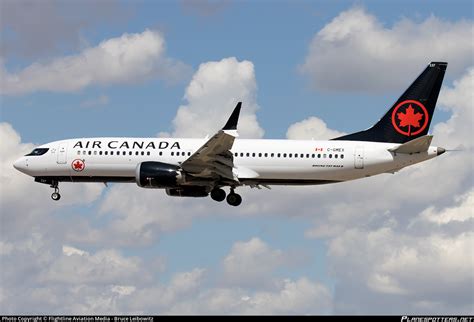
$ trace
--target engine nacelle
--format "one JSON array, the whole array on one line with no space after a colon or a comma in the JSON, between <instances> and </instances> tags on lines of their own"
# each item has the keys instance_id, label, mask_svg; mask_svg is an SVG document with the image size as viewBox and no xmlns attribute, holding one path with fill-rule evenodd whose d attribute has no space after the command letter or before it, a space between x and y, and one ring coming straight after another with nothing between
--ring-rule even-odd
<instances>
[{"instance_id":1,"label":"engine nacelle","mask_svg":"<svg viewBox=\"0 0 474 322\"><path fill-rule=\"evenodd\" d=\"M184 180L183 174L181 172L178 166L170 164L159 162L151 161L147 161L138 164L136 170L136 175L135 177L137 185L144 188L171 188L179 186Z\"/></svg>"},{"instance_id":2,"label":"engine nacelle","mask_svg":"<svg viewBox=\"0 0 474 322\"><path fill-rule=\"evenodd\" d=\"M172 188L167 188L166 191L167 195L171 196L182 197L206 197L210 194L207 188L202 186L182 186L184 187Z\"/></svg>"}]
</instances>

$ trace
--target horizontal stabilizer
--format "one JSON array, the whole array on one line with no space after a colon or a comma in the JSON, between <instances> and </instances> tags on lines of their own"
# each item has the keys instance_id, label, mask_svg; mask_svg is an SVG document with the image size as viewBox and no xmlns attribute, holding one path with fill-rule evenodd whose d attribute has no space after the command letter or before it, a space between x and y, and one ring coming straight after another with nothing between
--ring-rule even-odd
<instances>
[{"instance_id":1,"label":"horizontal stabilizer","mask_svg":"<svg viewBox=\"0 0 474 322\"><path fill-rule=\"evenodd\" d=\"M394 148L388 149L388 151L396 153L408 154L415 153L425 152L429 150L428 149L431 143L433 136L431 135L427 135L420 137L413 140L409 141Z\"/></svg>"}]
</instances>

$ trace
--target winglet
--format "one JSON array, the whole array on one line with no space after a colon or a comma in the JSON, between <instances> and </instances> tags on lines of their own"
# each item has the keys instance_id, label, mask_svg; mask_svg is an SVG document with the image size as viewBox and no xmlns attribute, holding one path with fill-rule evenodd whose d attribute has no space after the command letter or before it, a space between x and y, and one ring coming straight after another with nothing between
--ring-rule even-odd
<instances>
[{"instance_id":1,"label":"winglet","mask_svg":"<svg viewBox=\"0 0 474 322\"><path fill-rule=\"evenodd\" d=\"M223 130L236 130L241 108L241 102L238 102L238 103L235 108L224 127L223 126Z\"/></svg>"}]
</instances>

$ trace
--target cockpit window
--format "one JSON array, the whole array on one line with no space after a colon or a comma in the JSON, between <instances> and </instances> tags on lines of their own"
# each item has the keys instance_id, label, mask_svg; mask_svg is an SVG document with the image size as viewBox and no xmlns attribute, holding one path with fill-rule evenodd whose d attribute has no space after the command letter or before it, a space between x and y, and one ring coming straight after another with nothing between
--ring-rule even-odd
<instances>
[{"instance_id":1,"label":"cockpit window","mask_svg":"<svg viewBox=\"0 0 474 322\"><path fill-rule=\"evenodd\" d=\"M50 149L48 148L37 148L35 149L30 153L25 156L39 156L44 154Z\"/></svg>"}]
</instances>

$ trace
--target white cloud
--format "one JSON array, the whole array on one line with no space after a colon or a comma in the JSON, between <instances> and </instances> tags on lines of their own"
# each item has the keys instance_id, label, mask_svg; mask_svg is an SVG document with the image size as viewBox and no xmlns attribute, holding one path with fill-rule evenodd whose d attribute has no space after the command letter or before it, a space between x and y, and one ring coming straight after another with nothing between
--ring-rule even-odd
<instances>
[{"instance_id":1,"label":"white cloud","mask_svg":"<svg viewBox=\"0 0 474 322\"><path fill-rule=\"evenodd\" d=\"M474 220L474 189L461 196L456 198L456 201L460 203L460 206L456 206L447 208L442 210L437 210L434 206L427 209L420 214L420 218L421 220L435 223L439 225L442 225L454 222L467 223Z\"/></svg>"},{"instance_id":2,"label":"white cloud","mask_svg":"<svg viewBox=\"0 0 474 322\"><path fill-rule=\"evenodd\" d=\"M451 118L446 122L436 124L433 132L437 141L444 145L447 149L452 149L461 147L465 152L471 153L474 146L473 141L468 139L474 135L472 124L474 117L474 66L470 66L460 79L456 80L453 87L443 87L439 97L439 105L452 113Z\"/></svg>"},{"instance_id":3,"label":"white cloud","mask_svg":"<svg viewBox=\"0 0 474 322\"><path fill-rule=\"evenodd\" d=\"M366 300L372 296L378 296L379 307L375 312L396 312L398 308L403 307L406 313L419 313L426 312L417 307L416 303L424 301L443 303L445 307L451 305L451 309L443 312L456 312L469 306L472 301L472 291L473 281L472 268L474 264L473 250L474 234L470 232L465 232L459 235L450 237L432 233L424 236L410 235L411 231L401 231L383 227L376 230L349 229L330 241L328 253L332 269L338 278L338 291L352 295L356 292ZM371 312L371 306L362 303L355 298L347 297L338 302L340 313L348 312L344 309L344 304L357 303L361 304L357 312ZM444 308L439 307L428 312L442 312Z\"/></svg>"},{"instance_id":4,"label":"white cloud","mask_svg":"<svg viewBox=\"0 0 474 322\"><path fill-rule=\"evenodd\" d=\"M107 283L124 283L132 281L137 284L137 272L140 272L141 261L137 258L127 258L123 256L117 251L112 249L99 251L92 255L87 252L69 247L63 247L63 255L58 257L40 277L40 281L49 282L56 282L76 284ZM143 275L142 278L147 278Z\"/></svg>"},{"instance_id":5,"label":"white cloud","mask_svg":"<svg viewBox=\"0 0 474 322\"><path fill-rule=\"evenodd\" d=\"M419 23L403 17L391 27L386 27L377 18L358 6L341 13L315 35L312 41L304 64L300 66L300 71L309 77L314 88L325 90L356 91L376 91L392 89L400 90L416 77L430 61L449 61L449 75L460 75L473 61L474 49L472 39L474 28L472 21L463 20L455 22L448 22L432 15Z\"/></svg>"},{"instance_id":6,"label":"white cloud","mask_svg":"<svg viewBox=\"0 0 474 322\"><path fill-rule=\"evenodd\" d=\"M274 275L274 271L283 265L283 251L276 249L272 249L264 242L257 238L253 238L246 242L235 242L232 248L222 261L226 273L223 282L208 270L196 268L188 272L175 273L169 283L142 289L136 291L126 304L129 310L146 313L153 309L165 314L313 314L329 313L332 307L332 300L330 292L324 285L302 277L295 280L278 278ZM275 281L271 288L262 287L261 283L249 283L249 277L252 279L258 276ZM238 269L249 270L254 273L237 272ZM264 270L268 276L263 276ZM234 279L238 275L239 281Z\"/></svg>"},{"instance_id":7,"label":"white cloud","mask_svg":"<svg viewBox=\"0 0 474 322\"><path fill-rule=\"evenodd\" d=\"M287 314L327 314L331 312L332 304L332 300L331 295L328 289L319 283L311 281L306 278L301 278L296 280L284 279L273 291L255 291L236 288L217 288L205 289L198 293L193 298L175 303L166 313L177 314L233 314L256 315Z\"/></svg>"},{"instance_id":8,"label":"white cloud","mask_svg":"<svg viewBox=\"0 0 474 322\"><path fill-rule=\"evenodd\" d=\"M102 85L139 82L152 77L158 77L166 80L173 81L181 79L182 75L188 73L188 67L182 63L165 57L165 42L163 37L159 32L148 30L135 34L124 34L119 37L106 40L95 47L86 48L80 54L57 58L46 64L34 63L20 71L12 73L7 71L3 65L0 69L1 88L2 94L11 95L17 95L26 94L38 91L68 92L78 91L90 85Z\"/></svg>"},{"instance_id":9,"label":"white cloud","mask_svg":"<svg viewBox=\"0 0 474 322\"><path fill-rule=\"evenodd\" d=\"M316 117L310 117L304 120L293 124L289 127L286 135L288 139L297 140L326 140L338 137L345 134L336 130L329 129L324 121Z\"/></svg>"},{"instance_id":10,"label":"white cloud","mask_svg":"<svg viewBox=\"0 0 474 322\"><path fill-rule=\"evenodd\" d=\"M258 108L256 97L257 88L253 63L249 61L239 61L232 56L219 61L202 63L186 89L185 98L189 104L180 106L173 122L174 128L172 136L179 137L202 137L214 134L218 129L222 128L236 104L241 100L242 108L238 128L240 137L247 138L262 138L264 131L259 125L255 114ZM162 132L161 136L168 135Z\"/></svg>"},{"instance_id":11,"label":"white cloud","mask_svg":"<svg viewBox=\"0 0 474 322\"><path fill-rule=\"evenodd\" d=\"M225 282L234 285L246 286L253 285L264 285L269 282L270 273L286 262L284 253L279 250L273 250L259 238L253 238L246 242L238 242L234 244L230 252L223 261L223 273Z\"/></svg>"}]
</instances>

